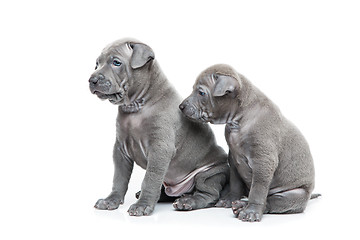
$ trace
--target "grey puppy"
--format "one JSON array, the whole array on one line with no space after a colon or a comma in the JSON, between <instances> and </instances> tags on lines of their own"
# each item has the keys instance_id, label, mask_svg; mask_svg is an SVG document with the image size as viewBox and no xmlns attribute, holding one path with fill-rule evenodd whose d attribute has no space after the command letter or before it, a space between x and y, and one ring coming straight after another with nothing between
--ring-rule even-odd
<instances>
[{"instance_id":1,"label":"grey puppy","mask_svg":"<svg viewBox=\"0 0 360 240\"><path fill-rule=\"evenodd\" d=\"M226 124L225 135L229 148L230 178L230 192L218 202L217 206L230 207L232 202L234 214L243 221L260 221L264 213L296 213L303 212L314 188L314 169L312 157L307 142L297 128L283 116L277 106L243 76L227 65L218 64L208 68L201 73L197 79L193 89L193 93L181 103L180 108L187 117L202 122L210 122L216 124ZM249 201L238 200L247 195Z\"/></svg>"},{"instance_id":2,"label":"grey puppy","mask_svg":"<svg viewBox=\"0 0 360 240\"><path fill-rule=\"evenodd\" d=\"M113 210L123 203L132 171L135 162L146 171L141 188L141 193L137 202L130 207L128 211L130 215L138 216L149 215L153 210L156 203L160 199L162 185L166 187L163 193L172 196L183 196L175 201L173 205L177 210L189 210L210 207L216 203L228 178L229 168L227 161L227 155L222 148L217 145L209 125L194 122L187 119L178 108L181 98L169 83L155 59L153 50L147 45L132 39L124 39L113 42L105 48L97 60L95 72L90 76L90 91L101 99L107 99L112 103L118 106L118 113L116 125L116 139L113 154L113 159L115 168L112 191L108 197L97 201L95 208L105 210ZM185 196L184 193L192 193Z\"/></svg>"}]
</instances>

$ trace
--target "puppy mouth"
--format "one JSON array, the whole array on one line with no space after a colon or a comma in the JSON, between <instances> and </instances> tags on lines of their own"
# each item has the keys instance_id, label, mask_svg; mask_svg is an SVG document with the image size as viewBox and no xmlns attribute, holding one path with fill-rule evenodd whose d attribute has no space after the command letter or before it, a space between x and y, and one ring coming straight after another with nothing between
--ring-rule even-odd
<instances>
[{"instance_id":1,"label":"puppy mouth","mask_svg":"<svg viewBox=\"0 0 360 240\"><path fill-rule=\"evenodd\" d=\"M116 104L117 104L124 100L123 95L124 94L120 93L106 94L98 91L94 91L94 95L95 93L100 99L104 100L108 99L111 103Z\"/></svg>"},{"instance_id":2,"label":"puppy mouth","mask_svg":"<svg viewBox=\"0 0 360 240\"><path fill-rule=\"evenodd\" d=\"M200 122L205 123L213 121L209 118L209 117L207 113L202 112L200 113L196 113L191 115L185 114L184 114L188 119L196 122Z\"/></svg>"},{"instance_id":3,"label":"puppy mouth","mask_svg":"<svg viewBox=\"0 0 360 240\"><path fill-rule=\"evenodd\" d=\"M206 110L204 110L200 109L200 114L199 112L200 118L200 120L204 122L211 122L213 121L211 117L212 117L212 113L210 113Z\"/></svg>"},{"instance_id":4,"label":"puppy mouth","mask_svg":"<svg viewBox=\"0 0 360 240\"><path fill-rule=\"evenodd\" d=\"M207 123L207 122L211 122L212 120L211 121L208 117L202 116L199 118L199 121Z\"/></svg>"}]
</instances>

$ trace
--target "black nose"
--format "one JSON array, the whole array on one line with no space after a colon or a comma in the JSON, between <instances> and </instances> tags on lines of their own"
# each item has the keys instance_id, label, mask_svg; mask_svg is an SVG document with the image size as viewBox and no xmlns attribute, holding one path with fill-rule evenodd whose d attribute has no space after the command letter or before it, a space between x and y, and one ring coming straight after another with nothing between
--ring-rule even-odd
<instances>
[{"instance_id":1,"label":"black nose","mask_svg":"<svg viewBox=\"0 0 360 240\"><path fill-rule=\"evenodd\" d=\"M93 84L97 84L99 81L104 79L104 76L102 74L98 74L94 76L92 76L90 77L89 82Z\"/></svg>"},{"instance_id":2,"label":"black nose","mask_svg":"<svg viewBox=\"0 0 360 240\"><path fill-rule=\"evenodd\" d=\"M180 104L179 107L182 112L185 108L185 105L184 104Z\"/></svg>"}]
</instances>

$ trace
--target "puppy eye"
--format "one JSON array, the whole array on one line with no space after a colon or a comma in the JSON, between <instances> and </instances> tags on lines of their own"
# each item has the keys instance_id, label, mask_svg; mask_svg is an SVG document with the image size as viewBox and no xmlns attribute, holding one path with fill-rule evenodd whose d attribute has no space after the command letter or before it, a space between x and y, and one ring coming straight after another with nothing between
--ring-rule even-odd
<instances>
[{"instance_id":1,"label":"puppy eye","mask_svg":"<svg viewBox=\"0 0 360 240\"><path fill-rule=\"evenodd\" d=\"M96 71L98 67L98 63L96 63L95 69Z\"/></svg>"},{"instance_id":2,"label":"puppy eye","mask_svg":"<svg viewBox=\"0 0 360 240\"><path fill-rule=\"evenodd\" d=\"M199 90L199 95L204 96L205 94L205 92Z\"/></svg>"},{"instance_id":3,"label":"puppy eye","mask_svg":"<svg viewBox=\"0 0 360 240\"><path fill-rule=\"evenodd\" d=\"M122 63L118 60L117 59L113 60L113 65L116 66L120 66L121 64Z\"/></svg>"}]
</instances>

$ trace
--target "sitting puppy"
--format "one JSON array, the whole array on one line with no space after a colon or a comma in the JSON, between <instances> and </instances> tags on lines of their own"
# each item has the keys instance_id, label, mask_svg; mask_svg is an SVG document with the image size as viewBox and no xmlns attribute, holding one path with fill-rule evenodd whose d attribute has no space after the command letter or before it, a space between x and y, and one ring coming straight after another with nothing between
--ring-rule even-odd
<instances>
[{"instance_id":1,"label":"sitting puppy","mask_svg":"<svg viewBox=\"0 0 360 240\"><path fill-rule=\"evenodd\" d=\"M226 124L225 134L229 149L230 177L230 191L225 198L219 201L217 206L230 207L233 200L240 199L244 196L248 196L248 201L238 200L233 203L233 211L238 218L244 221L260 221L264 213L296 213L303 212L314 188L314 168L311 154L307 142L297 128L283 116L277 106L243 76L227 65L214 65L201 73L197 79L192 93L179 107L188 118L201 122L210 122L216 124Z\"/></svg>"},{"instance_id":2,"label":"sitting puppy","mask_svg":"<svg viewBox=\"0 0 360 240\"><path fill-rule=\"evenodd\" d=\"M227 156L223 149L216 144L214 136L209 125L193 122L184 117L178 108L181 101L180 97L169 83L155 59L153 50L148 46L136 40L125 39L114 42L105 48L97 60L95 71L90 78L90 91L101 99L107 99L112 103L118 106L118 115L116 125L116 139L113 154L115 168L112 191L108 197L97 201L94 208L106 210L113 210L123 203L131 173L135 162L146 171L138 201L130 207L128 211L130 215L140 216L150 214L153 210L156 203L160 197L163 184L166 195L179 197L186 193L191 193L176 200L173 205L178 210L189 210L209 207L214 205L219 198L220 192L228 179L229 169L227 162Z\"/></svg>"}]
</instances>

